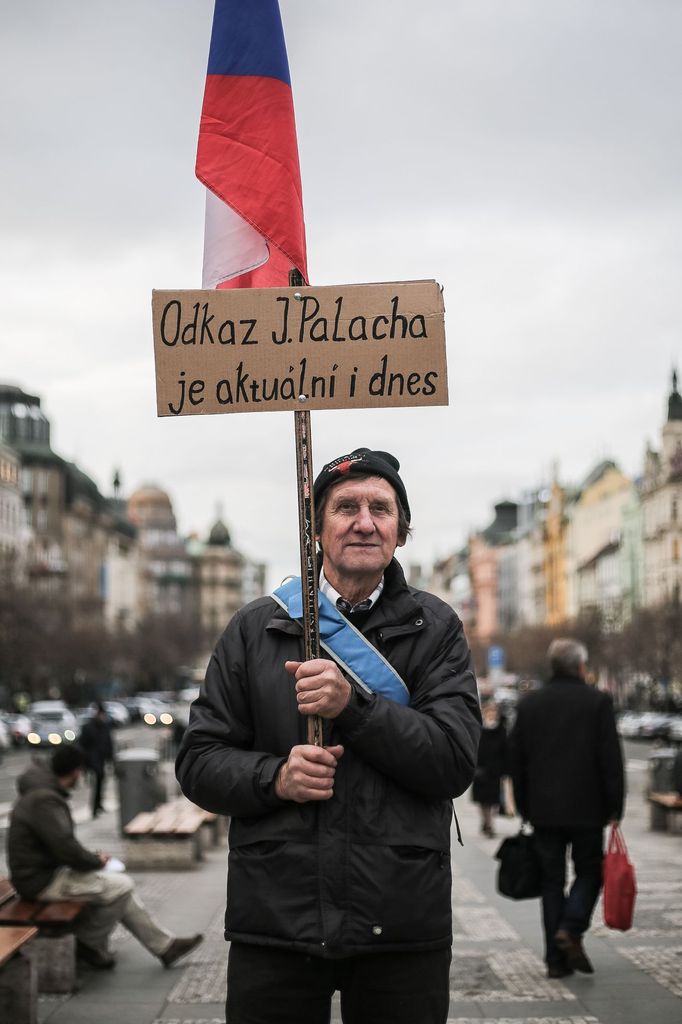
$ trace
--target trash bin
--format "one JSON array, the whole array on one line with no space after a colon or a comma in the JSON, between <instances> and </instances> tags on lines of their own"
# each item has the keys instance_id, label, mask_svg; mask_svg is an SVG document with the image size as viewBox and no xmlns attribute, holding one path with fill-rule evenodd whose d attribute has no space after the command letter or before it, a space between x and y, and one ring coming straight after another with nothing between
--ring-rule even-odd
<instances>
[{"instance_id":1,"label":"trash bin","mask_svg":"<svg viewBox=\"0 0 682 1024\"><path fill-rule=\"evenodd\" d=\"M674 748L661 748L649 754L649 792L664 793L674 792L675 788L673 777L673 769L676 752Z\"/></svg>"},{"instance_id":2,"label":"trash bin","mask_svg":"<svg viewBox=\"0 0 682 1024\"><path fill-rule=\"evenodd\" d=\"M119 805L119 818L121 835L125 826L140 812L150 811L166 801L165 789L160 771L160 755L156 750L146 749L125 749L116 756L115 771L118 785Z\"/></svg>"}]
</instances>

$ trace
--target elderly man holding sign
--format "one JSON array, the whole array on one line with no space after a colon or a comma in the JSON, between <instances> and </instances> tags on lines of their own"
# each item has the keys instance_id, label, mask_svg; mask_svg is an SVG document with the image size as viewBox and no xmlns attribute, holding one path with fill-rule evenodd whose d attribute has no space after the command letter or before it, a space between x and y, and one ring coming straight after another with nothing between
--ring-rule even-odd
<instances>
[{"instance_id":1,"label":"elderly man holding sign","mask_svg":"<svg viewBox=\"0 0 682 1024\"><path fill-rule=\"evenodd\" d=\"M328 462L314 482L320 554L319 608L322 657L303 661L300 580L287 581L274 595L252 602L235 615L216 646L177 759L177 777L190 800L231 818L225 938L231 941L228 971L227 1022L317 1024L329 1021L332 994L339 990L345 1023L442 1024L447 1020L452 933L450 843L452 800L469 786L475 769L480 715L470 652L458 616L438 598L408 586L393 553L406 542L410 527L410 507L398 460L388 453L361 448ZM317 715L323 724L323 746L306 743L306 723Z\"/></svg>"}]
</instances>

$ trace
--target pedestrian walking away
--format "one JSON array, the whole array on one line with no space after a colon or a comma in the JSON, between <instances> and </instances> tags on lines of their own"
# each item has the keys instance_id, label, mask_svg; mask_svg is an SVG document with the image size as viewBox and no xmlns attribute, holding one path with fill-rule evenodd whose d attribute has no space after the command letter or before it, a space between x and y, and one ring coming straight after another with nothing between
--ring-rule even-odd
<instances>
[{"instance_id":1,"label":"pedestrian walking away","mask_svg":"<svg viewBox=\"0 0 682 1024\"><path fill-rule=\"evenodd\" d=\"M92 798L92 813L95 818L103 811L103 797L105 776L107 764L111 763L113 759L113 745L111 733L111 725L104 705L98 702L95 706L95 712L92 718L85 722L78 739L78 744L83 751L86 759L86 765L91 776Z\"/></svg>"},{"instance_id":2,"label":"pedestrian walking away","mask_svg":"<svg viewBox=\"0 0 682 1024\"><path fill-rule=\"evenodd\" d=\"M549 647L548 655L552 676L544 686L521 699L510 741L513 787L519 814L534 827L534 844L542 869L542 910L547 970L549 978L561 978L577 970L587 974L595 971L582 945L602 884L603 830L606 824L619 822L623 814L624 794L623 759L610 695L587 683L587 649L572 639L555 639ZM576 877L566 895L566 853L570 849Z\"/></svg>"},{"instance_id":3,"label":"pedestrian walking away","mask_svg":"<svg viewBox=\"0 0 682 1024\"><path fill-rule=\"evenodd\" d=\"M483 728L479 744L477 764L471 793L473 802L479 805L481 817L481 833L488 838L494 838L493 814L500 805L502 785L508 783L509 769L508 738L505 725L494 701L488 701L482 706ZM507 796L505 800L505 814L510 812Z\"/></svg>"},{"instance_id":4,"label":"pedestrian walking away","mask_svg":"<svg viewBox=\"0 0 682 1024\"><path fill-rule=\"evenodd\" d=\"M167 968L202 942L201 934L178 938L161 926L150 914L136 895L133 880L124 872L108 871L109 854L87 850L76 838L69 803L71 791L78 785L85 762L84 753L75 745L58 748L48 765L34 764L18 780L19 797L12 809L7 842L7 853L12 885L25 900L48 902L80 898L88 901L75 923L78 957L94 968L107 969L115 966L115 960L109 949L109 936L119 921Z\"/></svg>"},{"instance_id":5,"label":"pedestrian walking away","mask_svg":"<svg viewBox=\"0 0 682 1024\"><path fill-rule=\"evenodd\" d=\"M445 1024L448 1014L452 934L450 846L452 802L473 780L481 718L471 656L459 617L438 598L408 586L394 554L410 534L410 507L398 460L390 454L361 447L326 464L313 484L320 561L319 598L323 657L303 662L300 583L295 580L240 610L229 623L213 654L176 761L177 776L186 795L199 806L230 817L225 938L230 939L226 1024L327 1024L334 990L340 992L342 1020L348 1024ZM324 747L307 744L305 725L312 714L323 718Z\"/></svg>"}]
</instances>

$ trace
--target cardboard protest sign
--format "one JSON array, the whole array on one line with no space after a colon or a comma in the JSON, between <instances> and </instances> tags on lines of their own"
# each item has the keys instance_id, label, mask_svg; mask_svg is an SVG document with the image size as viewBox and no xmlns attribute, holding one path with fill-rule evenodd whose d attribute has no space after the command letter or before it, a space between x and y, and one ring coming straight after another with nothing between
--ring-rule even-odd
<instances>
[{"instance_id":1,"label":"cardboard protest sign","mask_svg":"<svg viewBox=\"0 0 682 1024\"><path fill-rule=\"evenodd\" d=\"M157 389L157 414L163 416L286 410L448 405L443 297L435 280L381 284L320 287L168 291L154 291L152 300Z\"/></svg>"}]
</instances>

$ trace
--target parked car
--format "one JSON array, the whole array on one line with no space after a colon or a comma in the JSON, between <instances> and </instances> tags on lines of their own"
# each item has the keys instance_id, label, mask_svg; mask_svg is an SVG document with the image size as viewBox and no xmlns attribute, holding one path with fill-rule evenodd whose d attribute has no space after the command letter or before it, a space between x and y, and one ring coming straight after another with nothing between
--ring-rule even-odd
<instances>
[{"instance_id":1,"label":"parked car","mask_svg":"<svg viewBox=\"0 0 682 1024\"><path fill-rule=\"evenodd\" d=\"M618 719L617 728L620 735L624 738L638 738L640 726L642 716L642 712L624 712Z\"/></svg>"},{"instance_id":2,"label":"parked car","mask_svg":"<svg viewBox=\"0 0 682 1024\"><path fill-rule=\"evenodd\" d=\"M638 734L640 738L651 739L658 739L667 740L669 734L670 722L671 716L663 713L653 712L644 712L641 716Z\"/></svg>"},{"instance_id":3,"label":"parked car","mask_svg":"<svg viewBox=\"0 0 682 1024\"><path fill-rule=\"evenodd\" d=\"M76 708L74 712L76 718L79 734L86 722L95 716L95 710L94 706L90 705L80 708Z\"/></svg>"},{"instance_id":4,"label":"parked car","mask_svg":"<svg viewBox=\"0 0 682 1024\"><path fill-rule=\"evenodd\" d=\"M68 709L66 703L60 699L51 699L33 702L27 709L27 714L31 717L35 714L59 710L63 711Z\"/></svg>"},{"instance_id":5,"label":"parked car","mask_svg":"<svg viewBox=\"0 0 682 1024\"><path fill-rule=\"evenodd\" d=\"M131 722L135 722L141 719L140 699L136 696L124 697L122 702L128 712Z\"/></svg>"},{"instance_id":6,"label":"parked car","mask_svg":"<svg viewBox=\"0 0 682 1024\"><path fill-rule=\"evenodd\" d=\"M11 739L14 746L20 746L26 742L26 738L31 727L30 719L27 715L16 713L7 713L4 717L6 723L10 731Z\"/></svg>"},{"instance_id":7,"label":"parked car","mask_svg":"<svg viewBox=\"0 0 682 1024\"><path fill-rule=\"evenodd\" d=\"M671 718L669 725L669 731L668 738L670 742L682 743L682 715L676 715Z\"/></svg>"},{"instance_id":8,"label":"parked car","mask_svg":"<svg viewBox=\"0 0 682 1024\"><path fill-rule=\"evenodd\" d=\"M190 686L179 691L178 696L179 701L187 703L191 703L198 698L200 691L200 686Z\"/></svg>"},{"instance_id":9,"label":"parked car","mask_svg":"<svg viewBox=\"0 0 682 1024\"><path fill-rule=\"evenodd\" d=\"M69 743L75 741L78 730L77 719L62 701L44 701L34 703L29 709L31 728L26 738L28 743L35 746L44 745L58 745L64 742Z\"/></svg>"},{"instance_id":10,"label":"parked car","mask_svg":"<svg viewBox=\"0 0 682 1024\"><path fill-rule=\"evenodd\" d=\"M107 700L102 703L111 721L112 725L116 728L130 724L131 718L130 714L126 706L121 701Z\"/></svg>"},{"instance_id":11,"label":"parked car","mask_svg":"<svg viewBox=\"0 0 682 1024\"><path fill-rule=\"evenodd\" d=\"M5 754L10 748L12 744L11 733L9 727L3 717L0 715L0 762L1 762Z\"/></svg>"},{"instance_id":12,"label":"parked car","mask_svg":"<svg viewBox=\"0 0 682 1024\"><path fill-rule=\"evenodd\" d=\"M151 727L172 725L174 721L174 708L169 704L154 698L146 698L140 705L142 716L142 721L147 725Z\"/></svg>"}]
</instances>

